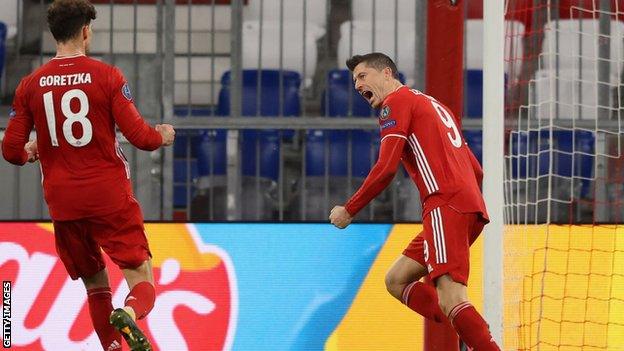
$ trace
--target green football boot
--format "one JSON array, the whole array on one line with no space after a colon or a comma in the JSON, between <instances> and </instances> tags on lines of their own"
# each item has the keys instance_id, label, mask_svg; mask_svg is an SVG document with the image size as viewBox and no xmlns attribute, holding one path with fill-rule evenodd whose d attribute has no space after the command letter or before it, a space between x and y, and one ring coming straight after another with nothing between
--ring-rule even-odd
<instances>
[{"instance_id":1,"label":"green football boot","mask_svg":"<svg viewBox=\"0 0 624 351\"><path fill-rule=\"evenodd\" d=\"M132 351L152 351L151 345L146 337L129 314L122 308L118 308L111 313L110 322L122 335Z\"/></svg>"}]
</instances>

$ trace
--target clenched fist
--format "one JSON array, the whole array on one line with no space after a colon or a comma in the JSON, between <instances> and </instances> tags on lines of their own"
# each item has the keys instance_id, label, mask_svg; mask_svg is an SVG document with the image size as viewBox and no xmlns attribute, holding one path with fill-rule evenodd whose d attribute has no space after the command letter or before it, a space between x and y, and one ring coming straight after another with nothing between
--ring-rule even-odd
<instances>
[{"instance_id":1,"label":"clenched fist","mask_svg":"<svg viewBox=\"0 0 624 351\"><path fill-rule=\"evenodd\" d=\"M330 222L338 228L343 229L347 227L351 223L352 219L351 215L347 211L344 206L333 206L335 207L331 210L329 218Z\"/></svg>"},{"instance_id":2,"label":"clenched fist","mask_svg":"<svg viewBox=\"0 0 624 351\"><path fill-rule=\"evenodd\" d=\"M162 145L165 146L169 146L173 144L175 137L175 131L172 125L168 124L159 124L155 126L155 128L160 134L162 138Z\"/></svg>"},{"instance_id":3,"label":"clenched fist","mask_svg":"<svg viewBox=\"0 0 624 351\"><path fill-rule=\"evenodd\" d=\"M33 162L37 161L39 158L37 144L36 140L32 140L27 143L26 143L24 148L27 153L28 157L28 162L32 163Z\"/></svg>"}]
</instances>

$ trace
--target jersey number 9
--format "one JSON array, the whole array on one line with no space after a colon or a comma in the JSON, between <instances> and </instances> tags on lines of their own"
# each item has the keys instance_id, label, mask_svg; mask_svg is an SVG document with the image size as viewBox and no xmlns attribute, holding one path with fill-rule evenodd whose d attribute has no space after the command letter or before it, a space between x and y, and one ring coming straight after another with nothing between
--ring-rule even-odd
<instances>
[{"instance_id":1,"label":"jersey number 9","mask_svg":"<svg viewBox=\"0 0 624 351\"><path fill-rule=\"evenodd\" d=\"M447 132L447 135L451 142L454 147L459 148L462 146L462 140L461 135L452 117L446 109L436 101L432 99L430 100L432 105L436 111L438 115L446 127L452 129L452 135L451 132Z\"/></svg>"},{"instance_id":2,"label":"jersey number 9","mask_svg":"<svg viewBox=\"0 0 624 351\"><path fill-rule=\"evenodd\" d=\"M79 89L73 89L64 93L61 99L61 111L65 118L62 128L64 137L69 144L75 147L82 147L88 144L92 138L92 125L87 116L89 109L89 103L88 98L85 92ZM43 94L43 99L48 129L50 134L51 142L53 146L59 146L56 132L55 113L52 90ZM74 136L72 128L74 123L80 123L82 128L83 134L79 139ZM80 106L78 112L73 112L70 106L73 98L77 98Z\"/></svg>"}]
</instances>

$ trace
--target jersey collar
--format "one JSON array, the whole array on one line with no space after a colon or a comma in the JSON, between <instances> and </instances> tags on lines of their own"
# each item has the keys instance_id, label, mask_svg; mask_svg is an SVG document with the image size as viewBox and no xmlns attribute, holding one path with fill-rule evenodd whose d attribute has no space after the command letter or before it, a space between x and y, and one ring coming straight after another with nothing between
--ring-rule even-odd
<instances>
[{"instance_id":1,"label":"jersey collar","mask_svg":"<svg viewBox=\"0 0 624 351\"><path fill-rule=\"evenodd\" d=\"M56 59L65 59L81 57L85 56L85 54L81 53L75 53L77 54L62 56L56 56L52 58L53 60Z\"/></svg>"},{"instance_id":2,"label":"jersey collar","mask_svg":"<svg viewBox=\"0 0 624 351\"><path fill-rule=\"evenodd\" d=\"M404 85L402 84L393 91L387 95L384 99L382 103L382 106L386 104L387 101L390 97L391 96L398 92L403 88L407 86Z\"/></svg>"}]
</instances>

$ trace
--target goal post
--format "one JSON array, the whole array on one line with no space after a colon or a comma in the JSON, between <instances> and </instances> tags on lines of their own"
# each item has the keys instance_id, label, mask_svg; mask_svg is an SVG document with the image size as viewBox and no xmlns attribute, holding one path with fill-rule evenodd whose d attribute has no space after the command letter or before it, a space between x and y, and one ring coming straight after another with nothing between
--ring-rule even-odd
<instances>
[{"instance_id":1,"label":"goal post","mask_svg":"<svg viewBox=\"0 0 624 351\"><path fill-rule=\"evenodd\" d=\"M483 10L483 140L487 141L483 146L483 167L484 173L483 192L490 219L490 223L485 227L483 251L483 307L484 317L489 325L492 335L499 345L502 345L503 323L503 234L504 227L503 214L504 202L503 193L504 175L504 93L505 89L504 54L505 43L504 8L504 2L497 0L485 0Z\"/></svg>"}]
</instances>

